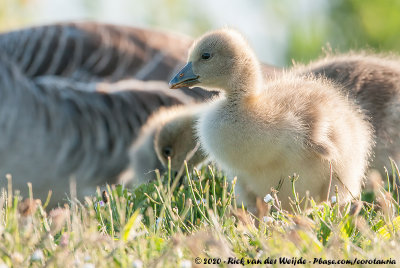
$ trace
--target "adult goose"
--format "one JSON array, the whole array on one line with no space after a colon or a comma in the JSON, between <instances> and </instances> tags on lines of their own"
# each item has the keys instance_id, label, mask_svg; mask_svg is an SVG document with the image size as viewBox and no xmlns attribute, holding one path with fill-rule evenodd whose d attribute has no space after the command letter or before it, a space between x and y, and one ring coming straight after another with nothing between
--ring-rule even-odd
<instances>
[{"instance_id":1,"label":"adult goose","mask_svg":"<svg viewBox=\"0 0 400 268\"><path fill-rule=\"evenodd\" d=\"M184 59L182 53L191 45L191 38L182 35L147 29L91 22L61 23L25 28L0 34L0 48L2 52L7 54L10 59L15 62L28 77L49 76L69 77L82 81L117 81L132 78L145 81L152 80L166 80Z\"/></svg>"},{"instance_id":2,"label":"adult goose","mask_svg":"<svg viewBox=\"0 0 400 268\"><path fill-rule=\"evenodd\" d=\"M340 202L344 202L359 195L372 145L372 128L359 108L346 98L337 87L325 79L312 77L302 77L288 72L268 81L264 81L259 62L254 53L244 38L236 31L229 29L223 29L208 33L196 40L190 50L187 64L170 82L170 88L199 85L205 88L217 88L227 96L212 103L201 115L196 127L198 136L203 150L220 166L227 172L238 176L238 184L252 192L256 196L263 197L271 188L279 186L279 194L283 208L290 209L290 203L288 197L292 196L292 186L288 177L295 173L301 176L296 183L296 190L303 197L308 190L317 202L324 200L335 191L333 185L338 185ZM251 208L255 200L244 200Z\"/></svg>"},{"instance_id":3,"label":"adult goose","mask_svg":"<svg viewBox=\"0 0 400 268\"><path fill-rule=\"evenodd\" d=\"M343 92L358 104L369 119L373 127L376 143L374 148L372 161L370 167L378 170L385 177L384 167L391 168L389 157L400 163L400 60L398 56L392 55L382 55L370 54L363 52L356 53L352 53L337 55L330 55L305 65L298 64L293 68L300 74L307 74L311 73L318 76L322 76L342 86Z\"/></svg>"},{"instance_id":4,"label":"adult goose","mask_svg":"<svg viewBox=\"0 0 400 268\"><path fill-rule=\"evenodd\" d=\"M89 89L90 85L71 80L60 83L39 79L32 79L26 76L15 63L2 53L0 53L0 129L2 136L0 143L0 177L4 178L7 173L13 175L13 187L20 190L23 196L27 196L27 182L33 182L34 197L44 199L49 190L53 190L52 206L63 200L69 191L69 178L74 177L77 183L78 197L94 192L97 186L114 183L119 175L128 165L128 149L151 113L161 107L195 103L197 100L180 92L172 92L168 89L167 84L148 82L125 83L121 84L101 83L102 91ZM0 186L6 186L7 181L3 179Z\"/></svg>"},{"instance_id":5,"label":"adult goose","mask_svg":"<svg viewBox=\"0 0 400 268\"><path fill-rule=\"evenodd\" d=\"M90 82L94 84L98 82L117 82L128 79L133 79L139 81L165 81L175 72L184 61L184 54L192 43L192 39L184 35L140 28L92 22L66 22L25 28L7 32L0 34L0 49L14 64L18 66L27 78L37 79L59 83L71 80L85 83ZM185 94L200 100L208 98L216 93L204 91L200 87L194 90L182 89ZM264 67L273 70L273 66Z\"/></svg>"}]
</instances>

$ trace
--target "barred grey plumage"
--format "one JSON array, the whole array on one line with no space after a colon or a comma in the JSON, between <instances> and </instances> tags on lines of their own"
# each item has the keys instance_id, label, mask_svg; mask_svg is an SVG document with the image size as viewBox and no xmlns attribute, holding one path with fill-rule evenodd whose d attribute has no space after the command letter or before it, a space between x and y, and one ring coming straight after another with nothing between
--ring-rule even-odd
<instances>
[{"instance_id":1,"label":"barred grey plumage","mask_svg":"<svg viewBox=\"0 0 400 268\"><path fill-rule=\"evenodd\" d=\"M112 183L111 178L115 177L124 169L128 162L127 149L150 114L159 107L194 102L193 98L186 96L181 92L167 90L167 84L162 89L160 83L155 83L156 89L118 91L113 93L91 92L83 88L85 84L72 82L63 84L48 83L44 80L30 80L6 55L0 53L0 133L2 133L0 141L0 172L2 178L7 173L13 174L13 186L23 191L26 187L26 182L32 181L35 196L43 198L49 189L55 190L56 202L68 189L68 180L70 176L76 176L78 185L78 194L82 195L85 191L85 187L100 185L106 181ZM105 86L112 87L112 83Z\"/></svg>"},{"instance_id":2,"label":"barred grey plumage","mask_svg":"<svg viewBox=\"0 0 400 268\"><path fill-rule=\"evenodd\" d=\"M185 60L186 52L192 41L190 38L180 35L130 27L126 27L88 22L80 23L62 23L23 29L1 34L0 39L0 50L7 55L20 66L21 70L29 77L48 75L53 75L73 78L82 81L104 80L113 81L129 78L134 78L140 80L168 80L178 66Z\"/></svg>"},{"instance_id":3,"label":"barred grey plumage","mask_svg":"<svg viewBox=\"0 0 400 268\"><path fill-rule=\"evenodd\" d=\"M27 77L36 78L57 83L62 83L71 79L86 83L95 83L100 81L113 82L125 79L133 79L145 81L153 80L168 81L172 74L181 67L186 57L186 51L193 41L189 37L182 35L132 27L112 25L92 22L81 22L75 23L71 22L32 27L0 34L0 50L19 66L21 70ZM193 90L181 88L184 93L200 100L206 99L218 93L206 91L200 88ZM94 84L90 88L85 85L84 89L95 89Z\"/></svg>"}]
</instances>

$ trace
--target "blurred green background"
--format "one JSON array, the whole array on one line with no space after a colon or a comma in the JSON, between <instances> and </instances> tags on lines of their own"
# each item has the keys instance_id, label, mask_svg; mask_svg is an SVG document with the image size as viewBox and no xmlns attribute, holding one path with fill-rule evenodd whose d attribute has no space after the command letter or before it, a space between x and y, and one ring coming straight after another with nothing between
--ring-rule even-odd
<instances>
[{"instance_id":1,"label":"blurred green background","mask_svg":"<svg viewBox=\"0 0 400 268\"><path fill-rule=\"evenodd\" d=\"M63 21L94 20L112 23L144 27L149 27L184 33L195 37L208 30L224 26L232 26L240 30L249 40L261 60L279 66L289 66L293 60L299 62L307 62L322 55L324 49L336 51L363 50L400 52L400 0L387 0L383 1L371 0L300 0L296 1L288 0L273 1L269 0L205 0L201 1L191 0L33 0L0 0L0 31L6 31L21 27Z\"/></svg>"}]
</instances>

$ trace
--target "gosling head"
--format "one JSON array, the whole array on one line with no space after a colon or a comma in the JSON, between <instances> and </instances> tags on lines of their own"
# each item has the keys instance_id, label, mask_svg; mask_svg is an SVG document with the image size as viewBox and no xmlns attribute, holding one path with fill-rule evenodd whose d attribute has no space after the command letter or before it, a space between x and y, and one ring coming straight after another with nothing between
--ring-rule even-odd
<instances>
[{"instance_id":1,"label":"gosling head","mask_svg":"<svg viewBox=\"0 0 400 268\"><path fill-rule=\"evenodd\" d=\"M178 172L182 167L185 159L187 161L190 168L199 164L206 158L199 148L198 143L196 140L194 131L195 115L181 114L173 118L157 129L154 140L154 148L161 163L167 168L169 157L171 160L171 170Z\"/></svg>"},{"instance_id":2,"label":"gosling head","mask_svg":"<svg viewBox=\"0 0 400 268\"><path fill-rule=\"evenodd\" d=\"M192 86L198 84L203 87L208 88L216 88L221 89L229 94L236 89L240 89L243 91L259 86L261 82L262 77L259 63L247 42L240 33L231 29L221 29L204 35L194 42L189 52L188 62L169 83L170 88L177 88L185 86Z\"/></svg>"}]
</instances>

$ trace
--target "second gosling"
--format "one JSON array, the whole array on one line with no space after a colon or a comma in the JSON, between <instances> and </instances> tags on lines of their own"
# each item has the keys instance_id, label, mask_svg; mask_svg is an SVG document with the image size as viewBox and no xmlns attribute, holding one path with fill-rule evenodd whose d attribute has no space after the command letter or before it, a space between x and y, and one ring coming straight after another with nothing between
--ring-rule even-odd
<instances>
[{"instance_id":1,"label":"second gosling","mask_svg":"<svg viewBox=\"0 0 400 268\"><path fill-rule=\"evenodd\" d=\"M181 170L184 166L184 161L187 161L189 168L191 168L198 165L206 159L203 153L199 148L199 144L195 138L195 123L201 110L204 109L205 104L195 104L197 105L183 106L179 106L167 109L154 118L163 117L162 124L159 124L155 131L154 140L154 147L158 158L166 168L168 165L168 158L170 158L171 164L171 170L177 172Z\"/></svg>"},{"instance_id":2,"label":"second gosling","mask_svg":"<svg viewBox=\"0 0 400 268\"><path fill-rule=\"evenodd\" d=\"M305 196L307 191L318 203L334 193L334 184L338 186L340 202L344 202L359 195L373 143L372 128L359 108L339 92L342 92L331 83L321 78L297 76L289 72L268 81L264 81L259 62L251 48L241 34L231 29L222 29L205 34L194 43L189 53L188 64L170 81L170 87L192 86L198 84L203 87L220 89L227 96L212 103L200 116L196 128L202 148L223 170L238 177L238 183L262 198L272 188L281 184L278 195L285 210L290 208L289 196L293 199L291 181L287 178L295 173L300 176L295 186L300 196ZM256 200L244 200L248 206L253 206ZM332 187L330 187L331 169L332 165Z\"/></svg>"},{"instance_id":3,"label":"second gosling","mask_svg":"<svg viewBox=\"0 0 400 268\"><path fill-rule=\"evenodd\" d=\"M161 109L153 115L142 129L138 139L132 146L130 150L130 159L135 181L142 182L148 181L151 178L155 178L154 170L157 169L163 172L168 170L168 158L170 158L171 172L178 172L184 168L184 161L186 160L190 169L204 161L206 157L203 152L199 149L199 145L195 137L195 131L194 126L197 119L197 116L206 104L191 104L189 105L179 105Z\"/></svg>"}]
</instances>

